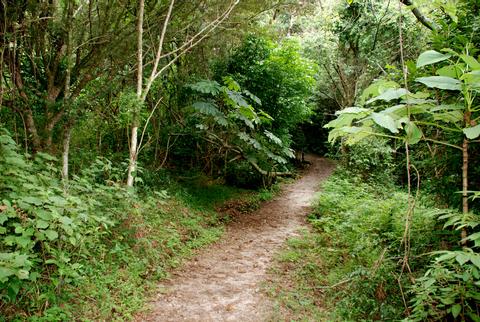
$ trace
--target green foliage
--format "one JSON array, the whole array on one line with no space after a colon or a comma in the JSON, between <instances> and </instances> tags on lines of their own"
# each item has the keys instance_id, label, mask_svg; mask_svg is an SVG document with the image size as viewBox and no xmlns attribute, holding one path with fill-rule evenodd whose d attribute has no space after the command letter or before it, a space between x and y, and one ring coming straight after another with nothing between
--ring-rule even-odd
<instances>
[{"instance_id":1,"label":"green foliage","mask_svg":"<svg viewBox=\"0 0 480 322\"><path fill-rule=\"evenodd\" d=\"M454 214L439 217L446 221L445 227L453 227L457 230L468 228L471 232L464 240L473 246L460 249L435 252L435 257L424 276L418 279L412 289L414 296L412 300L412 314L410 319L414 321L454 319L476 321L480 319L479 311L480 295L480 256L479 252L480 242L480 222L478 216L471 214L466 215Z\"/></svg>"},{"instance_id":2,"label":"green foliage","mask_svg":"<svg viewBox=\"0 0 480 322\"><path fill-rule=\"evenodd\" d=\"M266 39L250 35L245 40L241 47L237 48L225 66L218 67L217 76L232 75L239 83L243 87L256 94L262 103L262 109L273 118L272 127L272 132L279 136L287 135L299 123L305 120L309 114L312 106L310 100L315 82L314 76L317 70L316 65L311 61L302 57L300 53L301 49L297 42L288 39L277 45Z\"/></svg>"},{"instance_id":3,"label":"green foliage","mask_svg":"<svg viewBox=\"0 0 480 322\"><path fill-rule=\"evenodd\" d=\"M323 185L323 190L319 196L315 210L308 218L314 230L302 237L290 240L287 249L282 252L279 259L281 266L276 269L277 280L270 286L281 308L286 311L281 316L290 316L295 320L346 320L350 321L373 320L398 320L406 313L399 287L400 282L404 292L408 297L409 282L405 275L400 279L401 264L399 260L403 257L403 244L404 224L408 195L397 187L380 182L365 183L358 177L341 166ZM422 276L428 259L418 256L439 247L441 241L448 243L450 239L448 232L442 230L436 224L438 216L451 211L433 207L430 199L423 195L418 201L411 225L411 243L410 266L414 276Z\"/></svg>"},{"instance_id":4,"label":"green foliage","mask_svg":"<svg viewBox=\"0 0 480 322\"><path fill-rule=\"evenodd\" d=\"M56 159L48 154L38 153L32 161L20 154L14 142L6 131L1 128L0 141L0 199L0 289L2 315L9 320L13 318L46 321L87 319L96 320L119 319L131 319L133 313L142 308L148 291L155 288L155 281L166 276L169 268L178 266L182 258L190 255L194 249L215 241L222 233L222 218L214 211L215 207L227 199L240 197L243 192L232 188L190 182L185 189L179 184L160 182L170 189L158 191L150 187L159 187L159 182L152 182L153 174L144 173L148 186L143 186L137 194L122 188L123 170L115 167L107 159L98 159L67 183L58 178ZM158 177L165 180L165 175Z\"/></svg>"},{"instance_id":5,"label":"green foliage","mask_svg":"<svg viewBox=\"0 0 480 322\"><path fill-rule=\"evenodd\" d=\"M354 145L346 147L343 152L344 154L341 159L344 164L344 166L354 173L359 174L365 179L369 178L384 182L387 181L393 182L393 178L392 176L395 166L393 156L393 150L385 139L379 138L368 138Z\"/></svg>"},{"instance_id":6,"label":"green foliage","mask_svg":"<svg viewBox=\"0 0 480 322\"><path fill-rule=\"evenodd\" d=\"M227 75L224 79L225 86L220 86L217 82L204 80L188 86L192 89L203 94L199 96L202 100L192 104L199 137L203 137L209 144L213 144L223 151L222 160L224 171L228 181L243 187L257 186L268 173L279 167L284 167L287 163L287 159L294 157L293 152L286 143L274 134L264 128L274 119L258 107L263 103L258 98L250 92L242 89L238 83L231 77ZM230 163L239 160L247 160L243 165L230 165Z\"/></svg>"}]
</instances>

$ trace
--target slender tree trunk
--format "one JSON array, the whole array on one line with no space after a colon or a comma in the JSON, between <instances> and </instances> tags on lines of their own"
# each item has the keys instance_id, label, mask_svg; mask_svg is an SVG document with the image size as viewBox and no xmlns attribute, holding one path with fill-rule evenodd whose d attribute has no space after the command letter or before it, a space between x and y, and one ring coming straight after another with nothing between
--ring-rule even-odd
<instances>
[{"instance_id":1,"label":"slender tree trunk","mask_svg":"<svg viewBox=\"0 0 480 322\"><path fill-rule=\"evenodd\" d=\"M462 210L463 214L467 214L469 212L468 197L468 167L469 157L468 150L469 142L467 138L464 138L462 148L462 157L463 161L462 170ZM471 114L469 111L464 115L464 119L466 126L470 126L471 118ZM462 245L466 246L466 241L464 240L467 236L467 232L466 228L462 228L461 235L462 241Z\"/></svg>"},{"instance_id":2,"label":"slender tree trunk","mask_svg":"<svg viewBox=\"0 0 480 322\"><path fill-rule=\"evenodd\" d=\"M52 132L55 124L59 122L63 116L64 112L69 106L71 98L70 84L71 80L71 56L72 52L71 43L71 34L73 14L73 5L70 0L68 3L66 45L66 74L64 88L63 109L54 116L50 122L51 126L49 134L50 145L51 144ZM68 180L69 176L69 154L71 135L73 129L74 121L71 119L66 122L64 129L64 135L62 157L62 178L66 184Z\"/></svg>"},{"instance_id":3,"label":"slender tree trunk","mask_svg":"<svg viewBox=\"0 0 480 322\"><path fill-rule=\"evenodd\" d=\"M469 212L468 197L468 157L469 159L468 150L469 141L465 138L462 145L463 155L462 178L462 208L463 214L467 214ZM463 228L461 232L461 237L463 241L467 236L467 232L465 228ZM461 242L464 246L467 243L464 241Z\"/></svg>"},{"instance_id":4,"label":"slender tree trunk","mask_svg":"<svg viewBox=\"0 0 480 322\"><path fill-rule=\"evenodd\" d=\"M143 80L143 27L144 5L144 0L139 0L139 7L137 23L137 62L138 66L137 73L137 90L136 94L140 104L140 101L142 96ZM133 174L136 168L137 150L138 136L139 118L139 114L137 109L134 113L133 118L131 134L130 147L129 164L127 178L127 186L132 188L134 181Z\"/></svg>"},{"instance_id":5,"label":"slender tree trunk","mask_svg":"<svg viewBox=\"0 0 480 322\"><path fill-rule=\"evenodd\" d=\"M71 136L73 128L73 124L68 124L65 126L64 133L63 143L62 162L62 179L67 182L69 175L69 153L71 138Z\"/></svg>"}]
</instances>

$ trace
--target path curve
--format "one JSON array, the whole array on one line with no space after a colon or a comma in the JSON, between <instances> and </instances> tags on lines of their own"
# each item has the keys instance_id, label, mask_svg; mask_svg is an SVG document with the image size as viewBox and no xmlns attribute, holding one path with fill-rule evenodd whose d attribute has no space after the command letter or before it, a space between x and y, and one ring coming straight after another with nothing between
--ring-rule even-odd
<instances>
[{"instance_id":1,"label":"path curve","mask_svg":"<svg viewBox=\"0 0 480 322\"><path fill-rule=\"evenodd\" d=\"M272 309L271 304L260 290L261 284L267 278L267 268L271 266L272 257L288 237L292 237L299 228L305 225L305 218L310 209L310 204L322 181L327 178L334 168L333 163L326 159L314 156L307 156L307 160L312 163L300 179L283 187L279 196L263 204L257 211L243 216L227 227L227 231L222 239L208 248L201 251L191 260L173 274L171 279L160 284L158 297L151 302L151 312L137 319L140 321L203 321L265 321Z\"/></svg>"}]
</instances>

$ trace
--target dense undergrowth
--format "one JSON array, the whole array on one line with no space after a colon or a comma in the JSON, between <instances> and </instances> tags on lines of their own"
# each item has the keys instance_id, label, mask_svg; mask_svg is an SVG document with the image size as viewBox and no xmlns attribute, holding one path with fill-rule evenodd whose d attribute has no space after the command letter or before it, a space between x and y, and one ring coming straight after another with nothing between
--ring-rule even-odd
<instances>
[{"instance_id":1,"label":"dense undergrowth","mask_svg":"<svg viewBox=\"0 0 480 322\"><path fill-rule=\"evenodd\" d=\"M56 159L47 154L38 153L32 161L24 157L6 131L1 131L0 136L0 269L0 320L58 321L63 320L124 320L132 318L134 313L142 308L149 291L153 289L156 281L167 276L169 269L176 266L195 249L217 240L222 233L224 223L230 219L214 210L226 200L239 199L250 208L258 205L260 200L271 197L270 192L254 193L219 185L201 176L180 184L163 175L164 182L158 181L154 184L151 179L160 176L144 171L143 176L148 184L128 191L118 180L123 170L114 168L107 159L98 159L67 183L61 181Z\"/></svg>"},{"instance_id":2,"label":"dense undergrowth","mask_svg":"<svg viewBox=\"0 0 480 322\"><path fill-rule=\"evenodd\" d=\"M273 281L266 289L276 299L278 315L295 321L346 320L350 321L381 320L443 320L447 319L479 321L480 281L479 275L480 265L478 251L478 233L473 233L478 222L462 216L453 210L436 208L432 197L420 194L411 223L409 265L402 270L404 254L403 238L408 194L386 180L367 181L340 167L335 174L325 183L314 211L308 218L312 228L300 237L289 240L287 246L278 257L278 263L273 271ZM459 243L459 231L448 228L469 225L471 248L460 249Z\"/></svg>"}]
</instances>

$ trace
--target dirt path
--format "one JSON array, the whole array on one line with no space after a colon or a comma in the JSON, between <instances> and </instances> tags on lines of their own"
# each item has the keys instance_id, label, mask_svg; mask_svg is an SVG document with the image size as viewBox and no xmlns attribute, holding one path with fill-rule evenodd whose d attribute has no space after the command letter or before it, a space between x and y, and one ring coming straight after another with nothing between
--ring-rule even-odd
<instances>
[{"instance_id":1,"label":"dirt path","mask_svg":"<svg viewBox=\"0 0 480 322\"><path fill-rule=\"evenodd\" d=\"M217 243L202 251L169 279L160 285L160 293L151 304L152 310L147 316L143 316L138 320L147 321L261 321L267 320L272 307L267 298L263 296L260 290L261 283L265 280L267 270L274 254L288 237L292 236L305 222L305 215L308 213L311 201L320 183L333 171L333 164L326 159L311 156L307 158L312 164L302 178L291 184L284 186L280 195L274 199L263 204L260 209L251 214L243 216L228 227L225 236Z\"/></svg>"}]
</instances>

